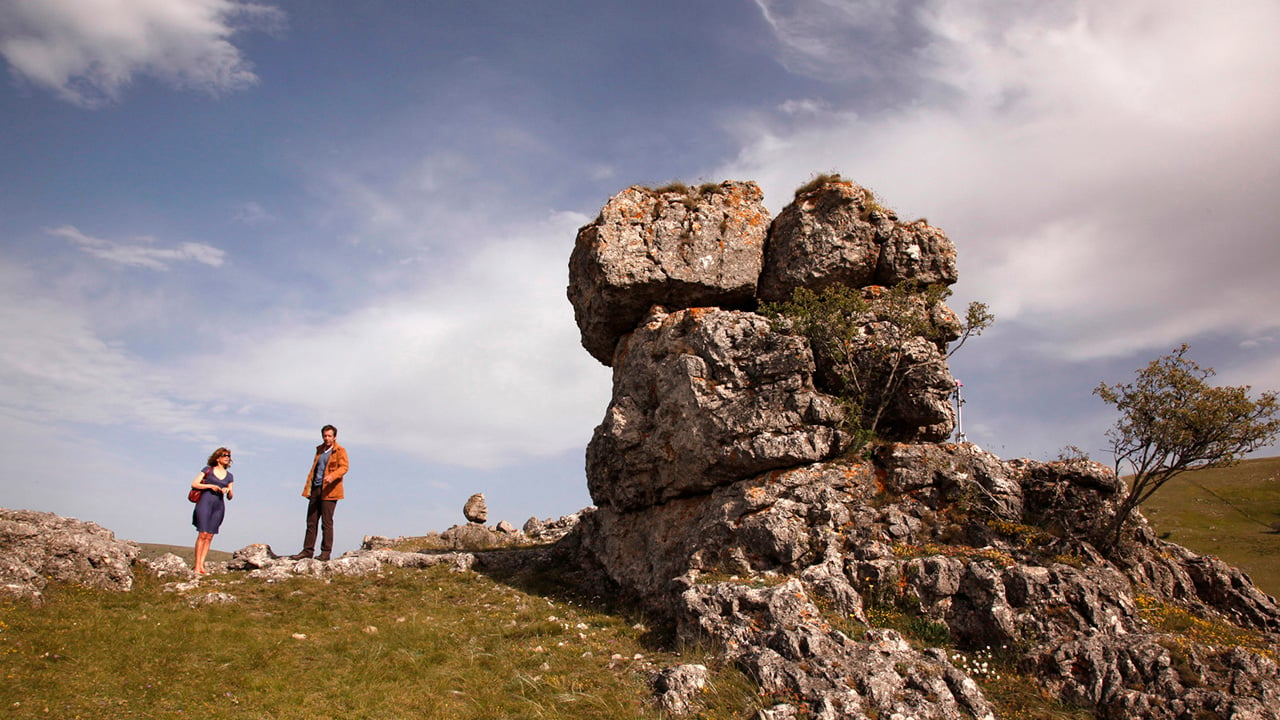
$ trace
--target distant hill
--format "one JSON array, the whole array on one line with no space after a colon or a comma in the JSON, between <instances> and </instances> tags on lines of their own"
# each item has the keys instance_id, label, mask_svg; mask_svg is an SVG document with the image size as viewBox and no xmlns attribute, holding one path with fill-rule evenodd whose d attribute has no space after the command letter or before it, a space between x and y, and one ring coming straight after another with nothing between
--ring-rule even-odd
<instances>
[{"instance_id":1,"label":"distant hill","mask_svg":"<svg viewBox=\"0 0 1280 720\"><path fill-rule=\"evenodd\" d=\"M149 543L137 543L141 547L140 558L151 559L160 557L167 553L172 553L182 558L189 566L194 565L194 548L190 545L183 546ZM229 561L232 557L232 553L211 549L207 557L208 561Z\"/></svg>"},{"instance_id":2,"label":"distant hill","mask_svg":"<svg viewBox=\"0 0 1280 720\"><path fill-rule=\"evenodd\" d=\"M1158 534L1198 553L1214 555L1248 573L1259 588L1275 597L1280 597L1280 490L1280 457L1247 460L1231 467L1191 472L1172 479L1140 508Z\"/></svg>"}]
</instances>

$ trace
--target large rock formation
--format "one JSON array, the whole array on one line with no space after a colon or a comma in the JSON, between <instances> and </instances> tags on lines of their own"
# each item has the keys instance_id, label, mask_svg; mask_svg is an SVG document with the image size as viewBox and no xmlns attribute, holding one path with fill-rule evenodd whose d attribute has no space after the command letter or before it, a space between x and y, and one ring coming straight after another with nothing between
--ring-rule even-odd
<instances>
[{"instance_id":1,"label":"large rock formation","mask_svg":"<svg viewBox=\"0 0 1280 720\"><path fill-rule=\"evenodd\" d=\"M970 444L945 444L953 426L945 345L957 337L958 323L945 305L921 306L933 318L926 336L893 325L871 304L852 343L888 343L916 372L884 408L883 441L850 456L839 376L805 338L742 303L663 296L663 284L649 284L632 300L630 280L605 287L603 278L630 276L604 251L592 251L601 221L580 231L570 268L570 298L583 297L583 286L627 311L608 319L609 305L575 304L585 347L600 358L599 328L610 327L615 393L587 451L587 485L597 506L560 545L656 613L674 620L686 641L711 642L752 675L766 693L798 699L803 708L781 705L761 712L759 718L814 717L985 718L994 714L970 667L955 658L997 647L1003 667L1035 679L1058 698L1107 718L1280 718L1280 670L1276 663L1280 607L1237 570L1155 538L1138 514L1120 546L1103 553L1103 531L1125 489L1110 469L1088 461L1005 461ZM948 284L955 281L955 251L944 233L922 222L902 225L864 189L836 178L805 187L771 225L758 285L760 300L784 300L800 286L815 291L841 283L874 300L896 283ZM913 644L877 622L886 616L908 618L941 634L954 654ZM1180 615L1229 629L1232 643L1175 634L1166 619ZM632 215L627 258L657 256L643 244L660 234ZM607 210L647 195L634 187L610 201ZM687 213L705 216L695 197Z\"/></svg>"}]
</instances>

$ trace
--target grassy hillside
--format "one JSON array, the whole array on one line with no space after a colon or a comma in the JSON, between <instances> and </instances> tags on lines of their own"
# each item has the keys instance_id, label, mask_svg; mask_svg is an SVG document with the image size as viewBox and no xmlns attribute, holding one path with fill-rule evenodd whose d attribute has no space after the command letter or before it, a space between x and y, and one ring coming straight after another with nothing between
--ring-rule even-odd
<instances>
[{"instance_id":1,"label":"grassy hillside","mask_svg":"<svg viewBox=\"0 0 1280 720\"><path fill-rule=\"evenodd\" d=\"M1272 596L1280 597L1280 534L1273 529L1280 521L1280 458L1265 458L1246 461L1230 467L1186 473L1171 480L1142 506L1142 511L1156 531L1163 537L1201 554L1212 554L1248 573L1257 586Z\"/></svg>"},{"instance_id":2,"label":"grassy hillside","mask_svg":"<svg viewBox=\"0 0 1280 720\"><path fill-rule=\"evenodd\" d=\"M44 606L0 600L1 707L5 718L247 718L274 720L377 718L471 719L512 718L660 718L649 702L649 670L687 662L704 662L714 671L707 718L748 717L759 704L753 686L741 674L694 651L677 652L635 619L551 590L546 594L474 573L454 573L442 567L428 570L390 570L373 576L263 582L236 572L210 576L189 596L164 590L164 582L142 573L133 592L118 593L67 586L51 587ZM215 592L231 594L235 602L202 604L189 601Z\"/></svg>"},{"instance_id":3,"label":"grassy hillside","mask_svg":"<svg viewBox=\"0 0 1280 720\"><path fill-rule=\"evenodd\" d=\"M211 575L189 595L165 590L163 581L141 573L132 592L118 593L64 585L49 588L43 606L0 600L0 708L13 720L56 717L101 720L185 717L268 720L403 719L435 720L550 719L663 719L648 685L652 671L684 663L702 663L712 671L699 720L746 719L784 699L762 694L749 679L702 648L674 647L668 633L652 628L628 610L610 607L608 598L579 596L545 568L506 578L436 569L387 571L366 577L302 578L271 584L235 572ZM988 652L971 660L985 663L976 676L1004 719L1083 720L1091 716L1046 696L1039 683ZM920 646L938 641L918 619L887 610L877 613L877 626L895 627ZM234 602L205 604L192 601L214 592L234 595ZM856 637L865 629L847 617L831 619Z\"/></svg>"}]
</instances>

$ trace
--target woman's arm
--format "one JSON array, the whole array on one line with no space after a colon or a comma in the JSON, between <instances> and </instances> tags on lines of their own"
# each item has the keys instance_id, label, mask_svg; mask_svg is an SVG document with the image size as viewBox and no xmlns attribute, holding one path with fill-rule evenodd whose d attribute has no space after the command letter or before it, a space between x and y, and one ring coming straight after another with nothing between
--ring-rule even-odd
<instances>
[{"instance_id":1,"label":"woman's arm","mask_svg":"<svg viewBox=\"0 0 1280 720\"><path fill-rule=\"evenodd\" d=\"M196 476L191 485L192 489L207 490L213 490L217 491L222 489L221 486L204 482L206 478L206 472L201 472Z\"/></svg>"}]
</instances>

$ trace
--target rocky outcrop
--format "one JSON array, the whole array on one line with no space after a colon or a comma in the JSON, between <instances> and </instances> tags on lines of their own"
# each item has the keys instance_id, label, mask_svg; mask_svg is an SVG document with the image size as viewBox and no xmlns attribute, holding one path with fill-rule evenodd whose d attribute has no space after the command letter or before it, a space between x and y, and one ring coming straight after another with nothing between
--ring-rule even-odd
<instances>
[{"instance_id":1,"label":"rocky outcrop","mask_svg":"<svg viewBox=\"0 0 1280 720\"><path fill-rule=\"evenodd\" d=\"M530 517L521 528L526 538L535 543L551 543L559 540L572 531L580 521L582 516L595 510L592 506L568 515L557 518L539 519L535 517Z\"/></svg>"},{"instance_id":2,"label":"rocky outcrop","mask_svg":"<svg viewBox=\"0 0 1280 720\"><path fill-rule=\"evenodd\" d=\"M136 543L116 539L112 532L94 523L42 512L0 508L0 592L36 602L43 600L43 591L51 580L113 590L129 590L133 583L132 564L141 549Z\"/></svg>"},{"instance_id":3,"label":"rocky outcrop","mask_svg":"<svg viewBox=\"0 0 1280 720\"><path fill-rule=\"evenodd\" d=\"M799 580L792 579L776 587L753 588L733 583L697 584L682 595L686 616L698 620L681 627L690 641L711 638L726 649L726 656L755 677L766 694L804 699L814 717L839 718L890 717L993 719L990 708L977 684L950 663L945 652L914 649L896 630L869 630L857 640L829 626Z\"/></svg>"},{"instance_id":4,"label":"rocky outcrop","mask_svg":"<svg viewBox=\"0 0 1280 720\"><path fill-rule=\"evenodd\" d=\"M1183 708L1255 707L1226 688L1257 685L1266 697L1280 691L1280 677L1271 656L1280 608L1236 570L1138 531L1124 564L1103 559L1090 540L1113 511L1121 485L1105 467L1083 461L1052 463L1001 460L969 444L886 445L868 460L821 463L767 473L711 491L628 513L606 506L585 517L573 539L617 584L655 613L676 618L683 634L716 640L770 692L803 698L832 717L859 717L870 708L887 713L870 688L960 672L939 653L879 650L886 663L869 663L860 644L826 626L834 618L849 618L874 630L876 613L888 612L936 624L961 649L997 647L1010 670L1036 675L1063 698L1114 718L1133 707L1167 707L1177 697ZM1154 608L1240 629L1259 643L1255 649L1199 644L1162 628ZM956 711L916 714L920 717L981 717L980 692L950 681ZM773 602L757 584L785 580L798 605L782 619L760 614ZM1181 663L1207 668L1203 680L1171 682L1168 674ZM836 689L836 677L853 684L857 697ZM918 668L889 679L884 668ZM1143 717L1181 717L1148 709ZM923 691L926 697L942 697L936 688ZM1051 516L1056 524L1031 524Z\"/></svg>"},{"instance_id":5,"label":"rocky outcrop","mask_svg":"<svg viewBox=\"0 0 1280 720\"><path fill-rule=\"evenodd\" d=\"M954 425L946 344L960 336L956 317L921 288L955 282L955 249L942 232L922 222L902 224L867 191L837 178L803 189L771 225L758 284L758 301L787 300L796 289L850 288L867 301L844 317L854 328L840 354L811 345L785 320L762 316L746 306L692 305L688 296L669 300L655 283L628 302L628 285L620 282L607 291L624 312L612 320L613 398L586 451L587 485L596 506L556 548L583 563L656 615L672 619L686 642L710 642L757 680L765 693L791 700L760 712L763 718L987 718L994 714L967 659L980 651L1009 672L1030 676L1058 698L1107 718L1280 717L1280 670L1276 664L1280 607L1235 569L1154 538L1138 514L1119 548L1099 549L1125 488L1110 469L1086 460L1046 462L1001 459L972 445L946 443ZM861 379L887 376L877 361L908 369L906 383L883 406L882 440L849 457L840 362L855 363ZM884 618L899 618L953 652L910 644ZM1229 642L1179 633L1171 619L1222 628ZM581 235L570 268L570 294L582 286ZM627 236L640 245L656 235L637 214ZM585 345L601 322L578 315ZM593 282L618 274L596 268ZM899 303L896 314L876 303Z\"/></svg>"},{"instance_id":6,"label":"rocky outcrop","mask_svg":"<svg viewBox=\"0 0 1280 720\"><path fill-rule=\"evenodd\" d=\"M694 189L679 187L655 190L636 186L623 191L608 201L595 221L579 230L570 262L571 281L567 294L574 308L584 349L608 367L619 339L633 329L655 303L673 310L688 307L744 307L752 304L761 267L769 217L762 204L763 194L755 183L727 182Z\"/></svg>"},{"instance_id":7,"label":"rocky outcrop","mask_svg":"<svg viewBox=\"0 0 1280 720\"><path fill-rule=\"evenodd\" d=\"M173 553L166 553L155 559L138 558L137 564L157 577L166 578L193 579L196 574L183 558ZM208 567L210 571L215 572L225 569L225 562L222 568Z\"/></svg>"},{"instance_id":8,"label":"rocky outcrop","mask_svg":"<svg viewBox=\"0 0 1280 720\"><path fill-rule=\"evenodd\" d=\"M459 571L470 569L475 562L475 557L469 553L441 552L407 552L384 549L361 550L345 553L340 557L326 562L308 558L297 560L276 555L267 544L253 544L236 551L228 565L228 570L246 572L248 577L272 582L286 580L295 576L319 577L364 575L378 572L385 566L401 568L425 568L443 564Z\"/></svg>"}]
</instances>

